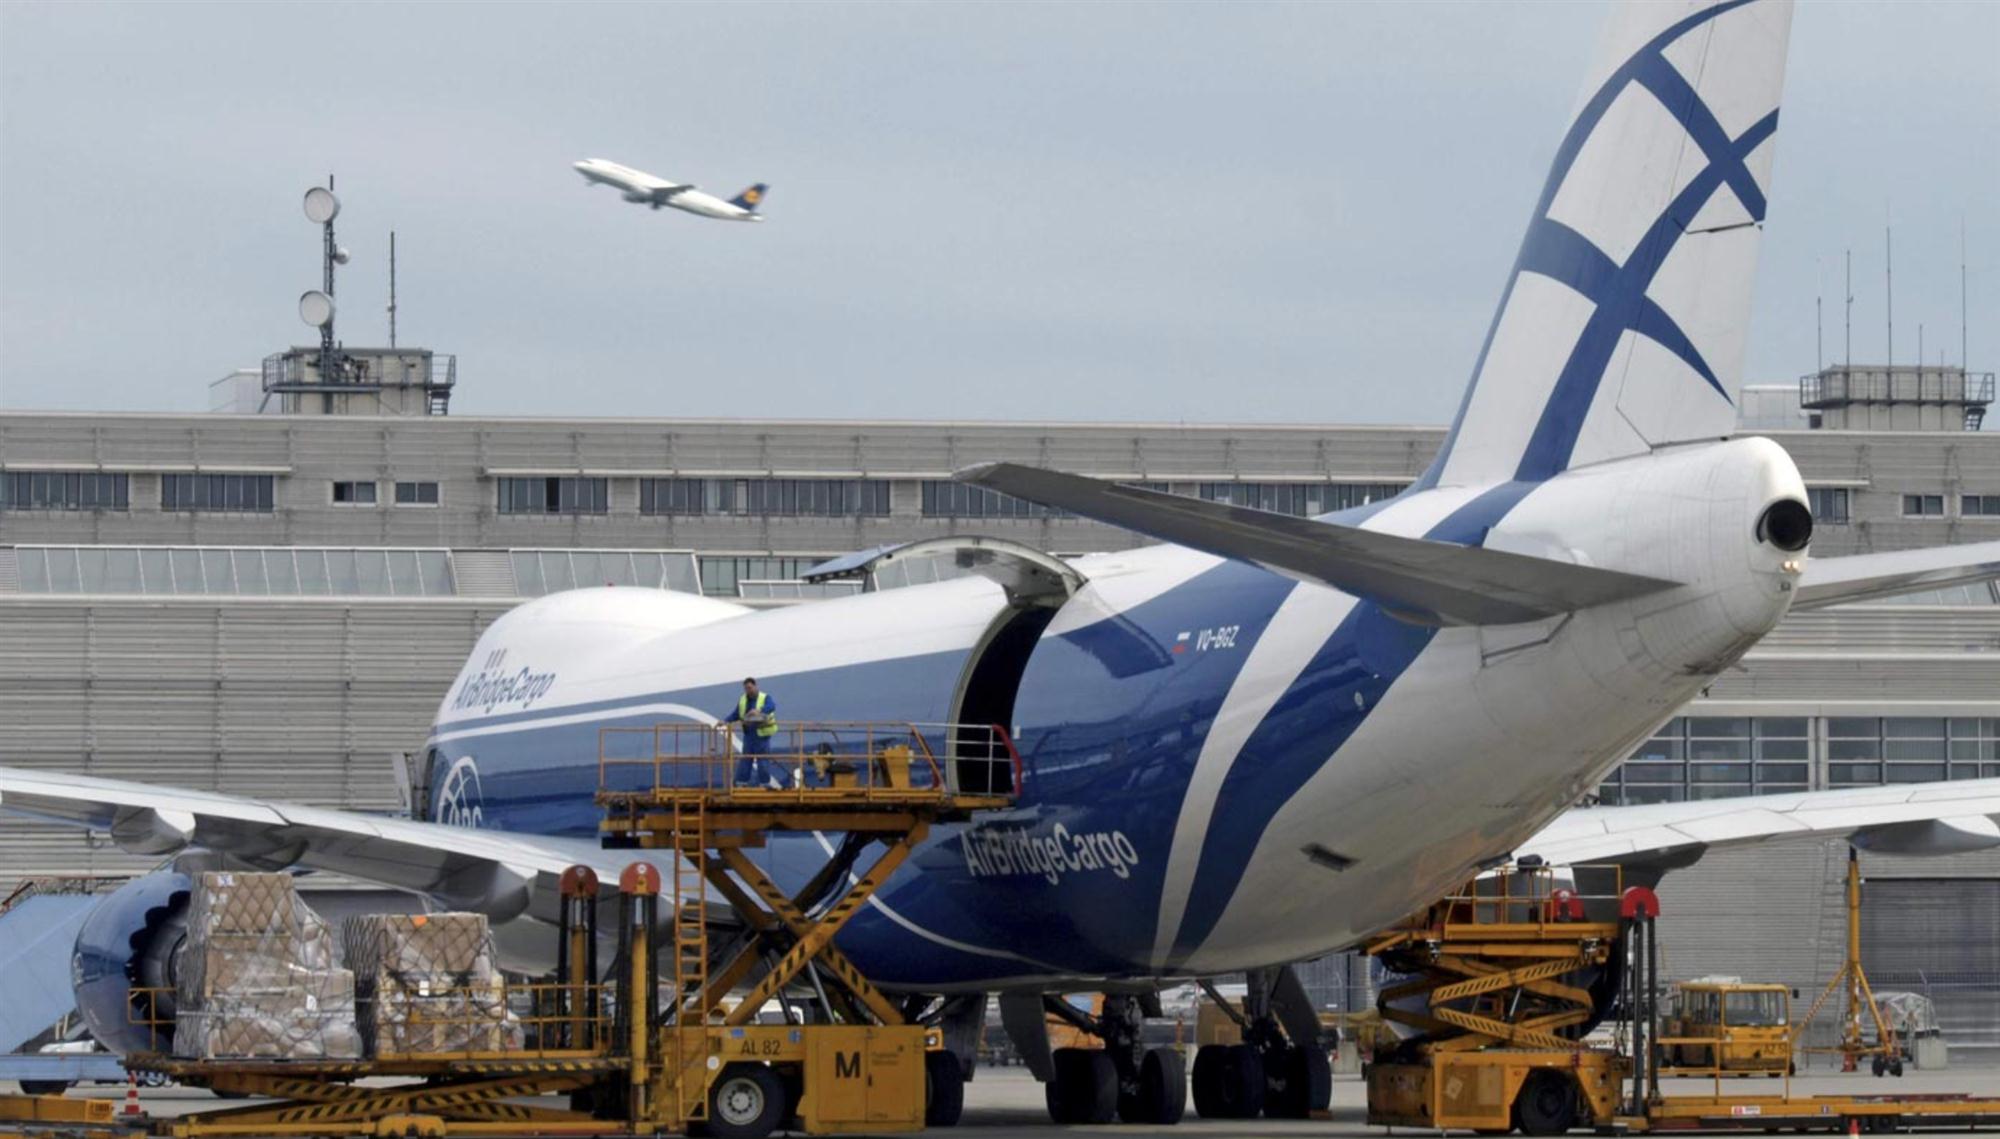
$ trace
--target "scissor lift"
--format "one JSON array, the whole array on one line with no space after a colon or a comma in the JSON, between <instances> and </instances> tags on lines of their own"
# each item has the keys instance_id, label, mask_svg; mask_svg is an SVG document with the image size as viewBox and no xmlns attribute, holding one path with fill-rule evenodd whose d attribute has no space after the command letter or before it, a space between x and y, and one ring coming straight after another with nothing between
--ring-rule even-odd
<instances>
[{"instance_id":1,"label":"scissor lift","mask_svg":"<svg viewBox=\"0 0 2000 1139\"><path fill-rule=\"evenodd\" d=\"M1372 941L1366 949L1407 978L1382 989L1380 1015L1415 1034L1366 1068L1369 1124L1490 1133L1559 1134L1581 1124L1604 1133L1663 1131L1890 1131L1905 1128L1968 1128L2000 1125L2000 1099L1961 1095L1793 1097L1788 1076L1780 1096L1725 1092L1720 1037L1661 1034L1655 932L1659 899L1646 887L1622 888L1614 867L1574 869L1612 883L1611 893L1586 895L1558 882L1548 867L1502 869L1471 884ZM1617 1047L1590 1047L1580 1037L1612 992L1622 993L1630 1038ZM1712 1076L1709 1094L1662 1094L1662 1075ZM1704 1047L1717 1059L1706 1069L1667 1066L1671 1048ZM1616 987L1581 983L1613 977Z\"/></svg>"},{"instance_id":2,"label":"scissor lift","mask_svg":"<svg viewBox=\"0 0 2000 1139\"><path fill-rule=\"evenodd\" d=\"M927 1123L927 1074L943 1043L936 1029L913 1023L834 946L832 940L934 826L1012 804L1019 786L1020 761L1004 731L992 725L800 724L784 729L763 756L741 755L733 736L702 724L602 730L598 798L606 847L666 852L661 862L636 861L621 874L616 956L609 981L599 980L596 874L579 866L562 875L556 980L508 987L528 1040L524 1049L317 1061L187 1060L159 1054L128 1057L128 1066L227 1093L267 1097L272 1101L158 1121L153 1133L191 1139L224 1136L657 1135L700 1125L716 1136L761 1136L795 1119L797 1129L814 1134L916 1131ZM780 831L837 835L834 852L799 890L788 893L746 854ZM719 965L710 958L722 914L710 912L711 897L723 901L744 935ZM817 1015L758 1023L767 1003L809 990ZM145 1010L164 994L139 989L135 1020L165 1023ZM522 1103L523 1098L569 1093L568 1107ZM378 1076L405 1080L389 1087L358 1083Z\"/></svg>"},{"instance_id":3,"label":"scissor lift","mask_svg":"<svg viewBox=\"0 0 2000 1139\"><path fill-rule=\"evenodd\" d=\"M672 851L669 969L672 996L652 1091L657 1109L680 1121L718 1123L714 1115L769 1094L772 1078L782 1084L807 1132L916 1130L925 1124L927 1054L940 1048L940 1033L914 1024L833 943L833 939L936 824L1012 805L1020 776L1019 757L998 726L811 722L784 727L765 754L745 754L727 730L687 724L602 729L600 736L600 824L607 846ZM746 854L782 832L841 836L831 856L796 893L786 891ZM800 985L809 987L821 1013L813 1024L758 1025L767 1003ZM746 929L746 935L712 972L710 891ZM859 870L876 843L883 848Z\"/></svg>"}]
</instances>

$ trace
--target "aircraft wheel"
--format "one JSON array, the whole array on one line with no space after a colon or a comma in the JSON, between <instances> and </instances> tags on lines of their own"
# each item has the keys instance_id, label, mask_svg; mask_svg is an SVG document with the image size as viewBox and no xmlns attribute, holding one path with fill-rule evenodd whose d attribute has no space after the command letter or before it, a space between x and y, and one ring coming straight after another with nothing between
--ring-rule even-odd
<instances>
[{"instance_id":1,"label":"aircraft wheel","mask_svg":"<svg viewBox=\"0 0 2000 1139\"><path fill-rule=\"evenodd\" d=\"M772 1133L783 1118L786 1106L786 1093L782 1082L775 1072L760 1064L737 1064L729 1066L711 1088L707 1132L722 1139L762 1139Z\"/></svg>"},{"instance_id":2,"label":"aircraft wheel","mask_svg":"<svg viewBox=\"0 0 2000 1139\"><path fill-rule=\"evenodd\" d=\"M1871 1062L1871 1070L1873 1075L1878 1078L1883 1077L1887 1069L1887 1065L1884 1059L1880 1055L1876 1055Z\"/></svg>"},{"instance_id":3,"label":"aircraft wheel","mask_svg":"<svg viewBox=\"0 0 2000 1139\"><path fill-rule=\"evenodd\" d=\"M1178 1049L1164 1047L1147 1050L1141 1062L1137 1093L1119 1096L1118 1115L1123 1122L1134 1124L1176 1125L1184 1118L1187 1095L1187 1078L1185 1062Z\"/></svg>"},{"instance_id":4,"label":"aircraft wheel","mask_svg":"<svg viewBox=\"0 0 2000 1139\"><path fill-rule=\"evenodd\" d=\"M1900 1057L1889 1062L1888 1068L1890 1075L1897 1078L1901 1078L1904 1074L1904 1066Z\"/></svg>"},{"instance_id":5,"label":"aircraft wheel","mask_svg":"<svg viewBox=\"0 0 2000 1139\"><path fill-rule=\"evenodd\" d=\"M1100 1049L1063 1048L1053 1052L1054 1078L1045 1087L1045 1098L1052 1122L1068 1124L1102 1124L1111 1122L1116 1114L1119 1096L1118 1080L1115 1063L1109 1055Z\"/></svg>"},{"instance_id":6,"label":"aircraft wheel","mask_svg":"<svg viewBox=\"0 0 2000 1139\"><path fill-rule=\"evenodd\" d=\"M950 1051L927 1052L925 1061L927 1097L925 1124L931 1127L949 1127L958 1124L963 1111L965 1082L962 1066L957 1055Z\"/></svg>"},{"instance_id":7,"label":"aircraft wheel","mask_svg":"<svg viewBox=\"0 0 2000 1139\"><path fill-rule=\"evenodd\" d=\"M1566 1075L1552 1070L1541 1070L1534 1073L1526 1080L1517 1095L1513 1109L1516 1128L1524 1135L1558 1135L1567 1132L1577 1121L1577 1091L1575 1083Z\"/></svg>"},{"instance_id":8,"label":"aircraft wheel","mask_svg":"<svg viewBox=\"0 0 2000 1139\"><path fill-rule=\"evenodd\" d=\"M1196 1110L1205 1119L1248 1119L1257 1117L1263 1110L1266 1088L1263 1063L1254 1048L1248 1045L1206 1045L1197 1052L1193 1085Z\"/></svg>"},{"instance_id":9,"label":"aircraft wheel","mask_svg":"<svg viewBox=\"0 0 2000 1139\"><path fill-rule=\"evenodd\" d=\"M1270 1056L1264 1114L1271 1119L1306 1119L1313 1111L1327 1109L1331 1098L1331 1067L1327 1056L1317 1048L1289 1045Z\"/></svg>"}]
</instances>

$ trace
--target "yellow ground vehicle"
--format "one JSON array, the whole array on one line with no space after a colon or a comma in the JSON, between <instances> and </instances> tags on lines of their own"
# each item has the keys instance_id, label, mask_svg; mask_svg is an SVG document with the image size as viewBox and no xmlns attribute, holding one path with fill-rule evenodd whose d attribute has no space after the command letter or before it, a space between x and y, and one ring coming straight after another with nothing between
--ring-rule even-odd
<instances>
[{"instance_id":1,"label":"yellow ground vehicle","mask_svg":"<svg viewBox=\"0 0 2000 1139\"><path fill-rule=\"evenodd\" d=\"M1722 979L1700 979L1676 984L1662 1042L1670 1065L1704 1074L1718 1069L1721 1074L1779 1076L1793 1070L1793 1039L1789 1008L1790 990L1782 985Z\"/></svg>"}]
</instances>

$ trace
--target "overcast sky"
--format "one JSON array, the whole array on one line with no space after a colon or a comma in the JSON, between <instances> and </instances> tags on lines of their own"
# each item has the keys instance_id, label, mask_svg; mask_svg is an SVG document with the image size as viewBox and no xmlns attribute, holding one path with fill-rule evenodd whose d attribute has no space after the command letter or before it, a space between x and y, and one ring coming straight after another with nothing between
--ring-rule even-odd
<instances>
[{"instance_id":1,"label":"overcast sky","mask_svg":"<svg viewBox=\"0 0 2000 1139\"><path fill-rule=\"evenodd\" d=\"M294 306L318 280L318 237L298 208L303 189L337 172L340 240L355 257L339 278L340 334L351 345L386 341L387 233L398 231L400 341L459 355L459 414L1104 419L1443 423L1456 405L1605 13L1586 3L865 5L88 4L0 1L0 407L204 410L208 381L310 337ZM1797 15L1747 373L1752 382L1788 381L1815 366L1814 295L1824 287L1829 359L1840 356L1840 255L1854 248L1856 359L1881 356L1884 218L1896 222L1896 354L1958 357L1960 220L1972 264L1971 356L1984 369L2000 356L2000 3L1804 2ZM771 182L767 225L733 225L629 205L569 169L582 156L606 157L727 195L754 181Z\"/></svg>"}]
</instances>

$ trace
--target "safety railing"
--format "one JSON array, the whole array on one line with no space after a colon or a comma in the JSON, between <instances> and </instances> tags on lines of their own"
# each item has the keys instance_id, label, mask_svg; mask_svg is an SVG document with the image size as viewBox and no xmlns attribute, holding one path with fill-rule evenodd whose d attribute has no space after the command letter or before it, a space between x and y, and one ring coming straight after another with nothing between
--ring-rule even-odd
<instances>
[{"instance_id":1,"label":"safety railing","mask_svg":"<svg viewBox=\"0 0 2000 1139\"><path fill-rule=\"evenodd\" d=\"M1776 1076L1783 1080L1784 1098L1790 1098L1790 1078L1794 1074L1793 1041L1789 1026L1773 1039L1740 1039L1724 1025L1711 1034L1668 1033L1653 1041L1659 1060L1657 1071L1660 1076L1707 1078L1713 1083L1715 1096L1721 1096L1721 1080L1755 1076L1767 1077ZM1745 1048L1767 1049L1774 1046L1782 1049L1783 1058L1767 1065L1762 1060L1747 1065L1737 1058ZM1697 1055L1705 1053L1706 1063L1699 1062Z\"/></svg>"},{"instance_id":2,"label":"safety railing","mask_svg":"<svg viewBox=\"0 0 2000 1139\"><path fill-rule=\"evenodd\" d=\"M946 795L1014 796L1021 784L1021 760L1004 728L994 725L893 722L800 722L782 724L769 735L758 734L756 725L672 723L645 727L606 727L599 730L599 798L606 803L654 801L684 793L721 794L756 802L819 801L830 791L859 800L899 800Z\"/></svg>"},{"instance_id":3,"label":"safety railing","mask_svg":"<svg viewBox=\"0 0 2000 1139\"><path fill-rule=\"evenodd\" d=\"M254 1011L235 1012L227 1002L205 1015L267 1020L277 1025L296 1020L296 1028L261 1031L265 1054L245 1058L313 1060L342 1058L313 1054L310 1037L344 1025L355 1026L369 1059L432 1057L444 1054L505 1054L527 1058L609 1054L617 1052L621 1040L614 1030L616 1011L613 985L513 981L478 985L403 984L357 1001L353 1008L334 1010L301 1001L293 1010L268 997L256 998ZM127 1009L127 1023L145 1033L149 1052L170 1053L180 1018L176 990L170 987L133 987Z\"/></svg>"},{"instance_id":4,"label":"safety railing","mask_svg":"<svg viewBox=\"0 0 2000 1139\"><path fill-rule=\"evenodd\" d=\"M1580 864L1559 869L1551 866L1501 866L1467 883L1458 890L1444 896L1429 912L1430 921L1446 924L1501 925L1529 927L1539 931L1548 926L1586 921L1598 902L1613 910L1623 892L1622 869L1616 865Z\"/></svg>"}]
</instances>

